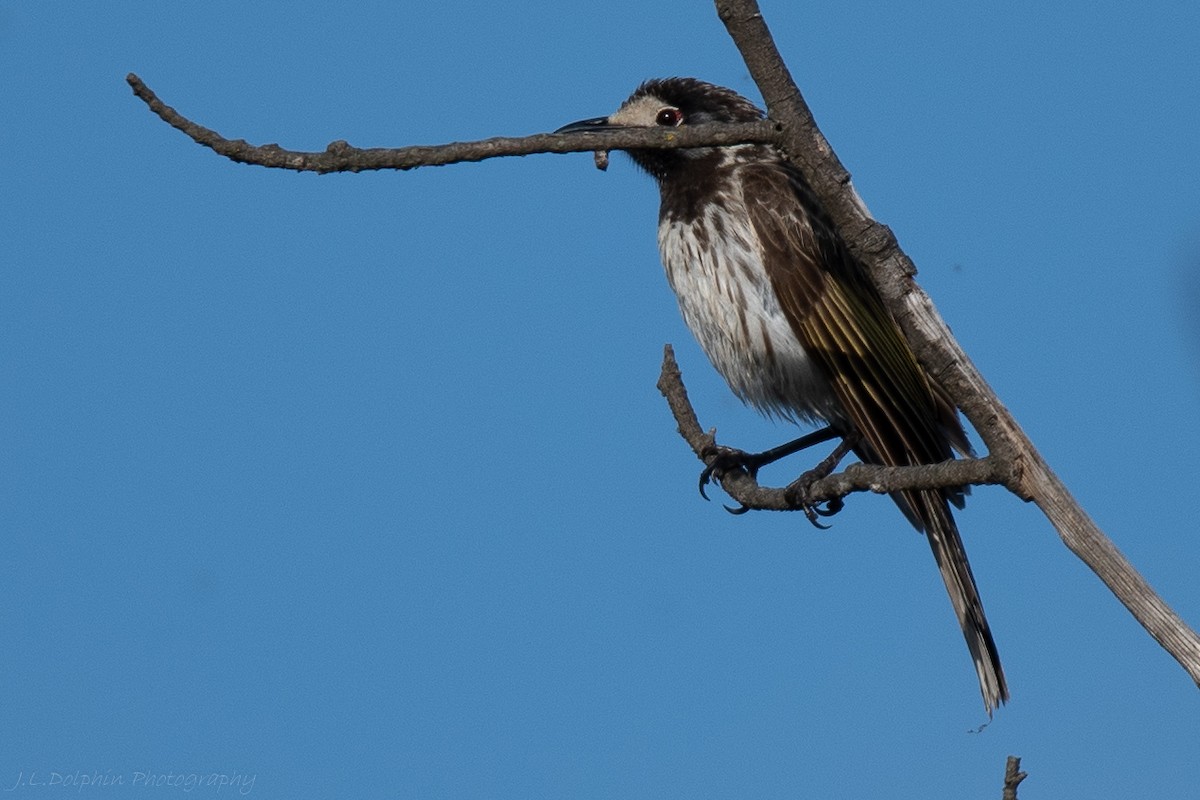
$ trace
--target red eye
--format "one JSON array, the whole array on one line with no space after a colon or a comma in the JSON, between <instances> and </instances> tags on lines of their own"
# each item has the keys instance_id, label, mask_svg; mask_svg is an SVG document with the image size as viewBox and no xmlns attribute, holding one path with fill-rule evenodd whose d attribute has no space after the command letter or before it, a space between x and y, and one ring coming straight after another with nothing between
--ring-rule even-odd
<instances>
[{"instance_id":1,"label":"red eye","mask_svg":"<svg viewBox=\"0 0 1200 800\"><path fill-rule=\"evenodd\" d=\"M657 115L655 121L657 125L673 127L679 126L683 120L683 114L678 108L668 107L660 110Z\"/></svg>"}]
</instances>

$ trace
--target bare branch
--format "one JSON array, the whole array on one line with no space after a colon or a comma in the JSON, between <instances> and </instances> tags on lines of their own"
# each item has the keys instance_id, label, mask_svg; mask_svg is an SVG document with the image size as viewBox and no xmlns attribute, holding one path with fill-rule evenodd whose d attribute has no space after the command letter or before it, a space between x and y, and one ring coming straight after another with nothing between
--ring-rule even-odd
<instances>
[{"instance_id":1,"label":"bare branch","mask_svg":"<svg viewBox=\"0 0 1200 800\"><path fill-rule=\"evenodd\" d=\"M1027 777L1027 773L1020 770L1020 758L1015 756L1008 756L1006 764L1004 787L1002 795L1002 800L1017 800L1017 790L1020 783Z\"/></svg>"},{"instance_id":2,"label":"bare branch","mask_svg":"<svg viewBox=\"0 0 1200 800\"><path fill-rule=\"evenodd\" d=\"M825 140L777 50L755 0L716 0L717 11L763 94L771 117L781 124L781 145L803 171L852 250L862 259L924 366L941 382L986 443L990 456L1005 465L1004 485L1021 498L1035 502L1056 529L1063 542L1095 572L1155 640L1181 664L1195 682L1200 685L1200 638L1158 595L1079 506L954 339L932 303L912 278L916 271L912 261L903 253L890 229L872 219L849 181L849 175Z\"/></svg>"},{"instance_id":3,"label":"bare branch","mask_svg":"<svg viewBox=\"0 0 1200 800\"><path fill-rule=\"evenodd\" d=\"M130 73L126 79L133 91L157 116L195 141L236 162L275 168L322 173L392 169L401 170L463 162L474 162L501 156L521 156L540 153L569 153L631 148L669 148L725 145L749 142L774 142L778 136L779 126L768 120L735 124L714 124L666 129L615 129L611 131L563 134L540 134L524 137L497 137L479 141L394 148L356 148L341 140L330 143L323 152L289 151L276 144L253 145L241 139L231 140L208 128L191 121L163 102L135 74Z\"/></svg>"}]
</instances>

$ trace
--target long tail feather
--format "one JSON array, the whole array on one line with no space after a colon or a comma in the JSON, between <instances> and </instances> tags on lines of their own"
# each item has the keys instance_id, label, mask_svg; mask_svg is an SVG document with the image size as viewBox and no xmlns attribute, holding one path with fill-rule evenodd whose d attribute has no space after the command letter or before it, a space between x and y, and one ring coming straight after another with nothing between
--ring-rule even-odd
<instances>
[{"instance_id":1,"label":"long tail feather","mask_svg":"<svg viewBox=\"0 0 1200 800\"><path fill-rule=\"evenodd\" d=\"M973 659L986 709L990 717L995 708L1009 699L1009 694L996 646L989 626L960 535L946 500L940 492L927 491L908 498L921 521Z\"/></svg>"}]
</instances>

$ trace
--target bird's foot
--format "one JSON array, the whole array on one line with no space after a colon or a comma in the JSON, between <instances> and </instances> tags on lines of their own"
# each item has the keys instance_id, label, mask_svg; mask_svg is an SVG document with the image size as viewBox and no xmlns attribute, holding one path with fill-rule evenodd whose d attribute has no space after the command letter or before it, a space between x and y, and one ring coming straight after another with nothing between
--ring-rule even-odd
<instances>
[{"instance_id":1,"label":"bird's foot","mask_svg":"<svg viewBox=\"0 0 1200 800\"><path fill-rule=\"evenodd\" d=\"M759 453L748 453L742 450L713 443L700 452L700 456L707 464L699 478L699 493L707 500L706 486L713 481L720 483L723 476L739 471L752 479L756 479L758 470L767 465L812 446L841 436L842 440L832 454L825 459L810 473L814 475L809 484L830 473L840 460L852 447L857 438L849 438L839 432L832 426L826 426L794 440ZM738 507L724 506L732 514L743 514L752 509L741 502ZM842 505L838 500L836 509L833 503L828 503L827 508L817 513L827 516L837 512ZM796 507L804 507L809 518L813 519L809 504Z\"/></svg>"},{"instance_id":2,"label":"bird's foot","mask_svg":"<svg viewBox=\"0 0 1200 800\"><path fill-rule=\"evenodd\" d=\"M713 478L719 482L722 474L739 470L754 478L760 468L814 445L827 441L840 435L832 426L827 426L789 442L759 453L748 453L738 449L716 444L709 445L699 454L708 464L700 477L700 494L707 499L705 487ZM743 513L747 509L744 505L737 513Z\"/></svg>"},{"instance_id":3,"label":"bird's foot","mask_svg":"<svg viewBox=\"0 0 1200 800\"><path fill-rule=\"evenodd\" d=\"M700 475L698 488L701 495L705 500L709 500L705 487L712 481L720 483L723 476L735 472L741 472L752 478L756 478L758 469L765 463L761 454L752 454L735 448L713 444L704 449L701 454L707 465ZM725 506L726 510L734 514L743 514L750 510L744 503L737 508Z\"/></svg>"},{"instance_id":4,"label":"bird's foot","mask_svg":"<svg viewBox=\"0 0 1200 800\"><path fill-rule=\"evenodd\" d=\"M811 524L820 529L825 530L832 527L821 522L819 517L831 517L845 508L843 498L835 498L828 500L815 502L810 499L812 486L829 474L830 469L823 469L824 461L822 464L803 473L785 488L785 496L789 504L802 510Z\"/></svg>"},{"instance_id":5,"label":"bird's foot","mask_svg":"<svg viewBox=\"0 0 1200 800\"><path fill-rule=\"evenodd\" d=\"M803 473L785 488L785 496L790 504L803 510L807 519L816 527L823 530L831 527L819 521L819 517L831 517L844 509L844 500L840 497L815 502L811 498L811 491L814 484L831 474L846 454L851 451L858 438L855 434L845 437L832 452L813 468Z\"/></svg>"}]
</instances>

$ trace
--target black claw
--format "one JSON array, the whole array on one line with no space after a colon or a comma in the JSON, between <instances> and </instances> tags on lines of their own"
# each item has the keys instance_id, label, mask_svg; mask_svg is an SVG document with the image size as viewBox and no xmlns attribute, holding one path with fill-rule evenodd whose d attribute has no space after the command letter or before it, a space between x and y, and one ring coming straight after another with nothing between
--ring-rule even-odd
<instances>
[{"instance_id":1,"label":"black claw","mask_svg":"<svg viewBox=\"0 0 1200 800\"><path fill-rule=\"evenodd\" d=\"M700 455L705 458L711 460L699 476L699 492L705 500L709 500L705 487L711 482L719 482L723 474L740 470L755 478L759 465L756 456L739 450L718 445L713 445Z\"/></svg>"},{"instance_id":2,"label":"black claw","mask_svg":"<svg viewBox=\"0 0 1200 800\"><path fill-rule=\"evenodd\" d=\"M845 504L841 498L836 498L825 502L825 508L814 505L813 510L816 514L825 517L831 517L843 510Z\"/></svg>"},{"instance_id":3,"label":"black claw","mask_svg":"<svg viewBox=\"0 0 1200 800\"><path fill-rule=\"evenodd\" d=\"M819 480L831 474L839 462L852 448L858 437L847 437L824 459L814 468L804 473L787 487L787 497L790 503L803 510L807 519L817 528L826 530L831 527L819 522L818 517L830 517L841 511L845 506L842 497L824 501L824 508L820 502L814 503L809 501L809 493L812 486Z\"/></svg>"},{"instance_id":4,"label":"black claw","mask_svg":"<svg viewBox=\"0 0 1200 800\"><path fill-rule=\"evenodd\" d=\"M832 527L819 521L818 516L821 512L816 506L804 505L803 510L806 517L813 526L821 530L828 530Z\"/></svg>"},{"instance_id":5,"label":"black claw","mask_svg":"<svg viewBox=\"0 0 1200 800\"><path fill-rule=\"evenodd\" d=\"M832 527L820 522L819 517L833 517L845 507L842 498L835 498L827 501L812 503L807 498L809 488L814 481L814 477L811 472L804 475L788 487L787 498L792 505L802 510L811 524L822 530L827 530Z\"/></svg>"},{"instance_id":6,"label":"black claw","mask_svg":"<svg viewBox=\"0 0 1200 800\"><path fill-rule=\"evenodd\" d=\"M733 515L741 515L746 513L751 510L751 507L741 502L737 508L726 505L722 507L729 513Z\"/></svg>"}]
</instances>

